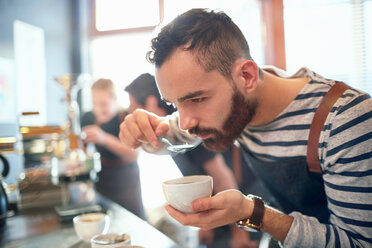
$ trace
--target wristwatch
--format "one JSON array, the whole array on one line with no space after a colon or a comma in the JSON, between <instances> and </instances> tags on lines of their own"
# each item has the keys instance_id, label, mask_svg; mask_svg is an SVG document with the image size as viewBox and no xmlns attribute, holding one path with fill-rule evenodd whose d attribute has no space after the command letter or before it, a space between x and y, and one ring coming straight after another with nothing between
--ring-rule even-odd
<instances>
[{"instance_id":1,"label":"wristwatch","mask_svg":"<svg viewBox=\"0 0 372 248\"><path fill-rule=\"evenodd\" d=\"M247 231L251 231L255 232L259 231L262 226L262 222L265 210L264 202L261 197L256 196L251 194L246 196L248 199L252 200L254 205L252 214L250 218L248 218L241 220L237 221L236 224L238 227L243 229Z\"/></svg>"}]
</instances>

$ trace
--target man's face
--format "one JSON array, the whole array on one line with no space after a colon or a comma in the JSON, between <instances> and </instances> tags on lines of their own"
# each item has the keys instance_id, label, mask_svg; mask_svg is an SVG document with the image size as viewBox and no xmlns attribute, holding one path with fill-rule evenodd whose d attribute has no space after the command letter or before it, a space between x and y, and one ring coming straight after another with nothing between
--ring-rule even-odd
<instances>
[{"instance_id":1,"label":"man's face","mask_svg":"<svg viewBox=\"0 0 372 248\"><path fill-rule=\"evenodd\" d=\"M257 105L257 100L246 100L245 96L234 86L236 82L230 82L216 70L206 72L200 65L195 62L194 58L190 52L179 49L172 54L156 72L156 76L159 88L164 99L169 102L176 104L179 112L180 120L180 128L198 136L202 139L205 147L211 150L218 151L223 151L227 149L241 133L244 128L253 118Z\"/></svg>"}]
</instances>

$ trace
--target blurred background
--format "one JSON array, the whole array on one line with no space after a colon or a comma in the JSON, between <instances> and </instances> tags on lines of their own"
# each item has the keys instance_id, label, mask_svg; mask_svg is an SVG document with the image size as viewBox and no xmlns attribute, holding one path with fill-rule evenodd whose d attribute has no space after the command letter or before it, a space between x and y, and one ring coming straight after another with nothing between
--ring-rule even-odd
<instances>
[{"instance_id":1,"label":"blurred background","mask_svg":"<svg viewBox=\"0 0 372 248\"><path fill-rule=\"evenodd\" d=\"M124 108L129 107L129 97L123 89L139 75L146 72L154 75L154 66L147 62L145 55L150 48L150 41L162 27L179 14L193 8L204 8L217 9L226 12L241 29L249 43L252 56L259 66L273 65L292 73L305 66L326 77L343 81L370 94L372 93L372 0L180 0L139 0L133 1L117 0L0 0L0 137L18 137L20 126L60 126L68 121L69 105L64 101L67 91L54 79L67 75L86 75L76 94L76 100L82 114L92 109L90 85L98 78L111 78L115 84L120 105ZM140 152L138 162L140 169L143 202L147 214L164 205L165 201L160 184L165 180L181 176L180 171L169 156L157 156ZM21 163L10 163L15 165L5 182L14 183L19 174L28 167ZM22 115L22 113L37 111L37 115ZM25 158L8 155L14 160Z\"/></svg>"}]
</instances>

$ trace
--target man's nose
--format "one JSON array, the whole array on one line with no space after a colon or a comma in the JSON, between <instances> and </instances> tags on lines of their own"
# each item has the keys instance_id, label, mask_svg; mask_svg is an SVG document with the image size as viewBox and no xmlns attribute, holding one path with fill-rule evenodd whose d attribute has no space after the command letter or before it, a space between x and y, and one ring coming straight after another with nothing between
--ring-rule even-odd
<instances>
[{"instance_id":1,"label":"man's nose","mask_svg":"<svg viewBox=\"0 0 372 248\"><path fill-rule=\"evenodd\" d=\"M191 112L186 110L180 109L178 109L179 115L179 127L183 130L188 130L196 126L197 126L197 119L190 113Z\"/></svg>"}]
</instances>

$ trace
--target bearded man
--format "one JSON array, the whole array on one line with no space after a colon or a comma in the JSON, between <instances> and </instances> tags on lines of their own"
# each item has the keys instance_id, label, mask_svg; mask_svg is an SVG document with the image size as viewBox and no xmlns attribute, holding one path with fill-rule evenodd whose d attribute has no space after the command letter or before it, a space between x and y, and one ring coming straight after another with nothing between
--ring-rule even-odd
<instances>
[{"instance_id":1,"label":"bearded man","mask_svg":"<svg viewBox=\"0 0 372 248\"><path fill-rule=\"evenodd\" d=\"M244 229L257 229L268 233L286 247L372 247L372 186L371 182L372 146L372 101L369 95L354 89L341 82L326 79L306 68L301 69L292 77L283 77L282 72L273 68L266 70L258 67L251 57L248 45L241 31L226 14L202 9L193 9L179 16L163 28L156 38L152 39L152 50L148 54L148 59L155 64L157 84L163 99L177 107L178 115L171 118L162 118L151 113L139 110L128 116L121 126L121 141L134 148L141 146L154 153L165 147L156 137L164 136L180 143L200 138L204 146L210 150L222 151L234 142L239 144L249 165L265 183L275 197L280 206L280 211L269 207L257 196L245 196L236 190L225 191L210 198L197 199L193 203L194 214L185 214L169 206L165 207L170 215L183 224L208 229L234 222Z\"/></svg>"}]
</instances>

